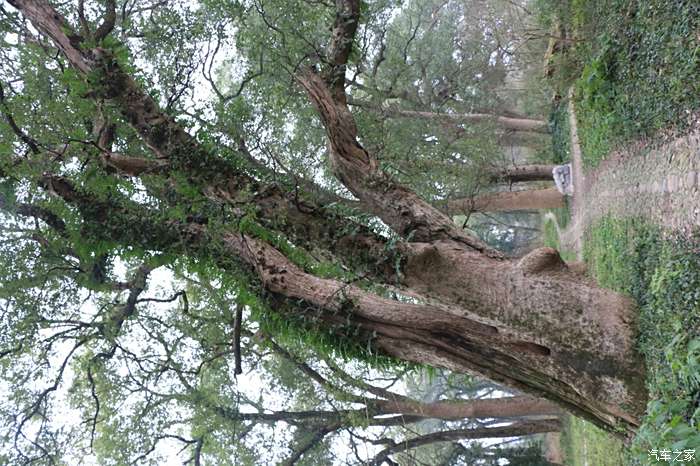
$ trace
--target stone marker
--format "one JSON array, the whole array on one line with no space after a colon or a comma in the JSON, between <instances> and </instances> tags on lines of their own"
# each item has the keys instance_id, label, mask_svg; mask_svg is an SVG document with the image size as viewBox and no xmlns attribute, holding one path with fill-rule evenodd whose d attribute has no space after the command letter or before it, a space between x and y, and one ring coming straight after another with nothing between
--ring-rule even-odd
<instances>
[{"instance_id":1,"label":"stone marker","mask_svg":"<svg viewBox=\"0 0 700 466\"><path fill-rule=\"evenodd\" d=\"M572 175L571 164L567 164L565 165L561 165L554 167L553 172L553 176L555 184L560 193L566 195L573 195L574 190L573 183Z\"/></svg>"}]
</instances>

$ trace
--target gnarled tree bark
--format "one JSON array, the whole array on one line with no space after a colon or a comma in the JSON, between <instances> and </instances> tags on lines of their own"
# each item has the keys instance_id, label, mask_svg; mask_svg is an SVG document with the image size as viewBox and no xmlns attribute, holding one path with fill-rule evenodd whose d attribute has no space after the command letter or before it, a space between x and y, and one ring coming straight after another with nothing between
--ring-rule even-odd
<instances>
[{"instance_id":1,"label":"gnarled tree bark","mask_svg":"<svg viewBox=\"0 0 700 466\"><path fill-rule=\"evenodd\" d=\"M417 297L418 305L385 298L352 284L316 276L291 261L270 242L235 229L213 230L204 222L159 222L141 206L123 202L115 206L95 199L60 177L46 173L41 184L78 208L96 233L116 241L173 253L216 257L225 270L235 263L252 273L282 312L305 312L309 309L331 329L354 324L377 351L402 359L460 371L476 372L517 389L544 397L609 429L635 429L646 404L642 364L634 348L634 306L628 298L600 288L568 270L556 251L544 248L514 262L457 227L448 216L384 174L374 156L359 143L356 125L344 98L344 70L359 18L359 0L338 0L338 16L327 56L331 66L320 75L306 68L296 76L320 114L329 139L331 164L339 180L359 199L365 211L376 216L404 239L397 248L400 255L391 267L376 267L373 277L383 283L399 283L406 293ZM97 94L111 101L152 150L160 176L168 177L172 170L185 175L203 193L202 211L214 216L222 204L234 207L244 202L256 205L259 221L299 246L319 244L332 254L369 245L380 252L386 241L366 228L358 228L356 233L338 235L338 223L353 224L327 210L301 208L296 197L273 185L265 185L232 166L189 135L150 98L104 49L84 49L68 23L44 0L10 0L37 28L48 36L76 69L91 76ZM125 167L143 164L113 158L111 162ZM171 203L172 198L154 188L151 194ZM130 170L135 177L148 171ZM236 223L222 216L223 225ZM127 223L138 221L138 230Z\"/></svg>"}]
</instances>

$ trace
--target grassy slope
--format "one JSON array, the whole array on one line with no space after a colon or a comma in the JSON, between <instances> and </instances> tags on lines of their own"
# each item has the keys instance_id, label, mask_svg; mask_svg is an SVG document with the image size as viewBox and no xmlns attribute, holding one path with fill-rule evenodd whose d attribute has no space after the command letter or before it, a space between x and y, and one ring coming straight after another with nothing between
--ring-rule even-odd
<instances>
[{"instance_id":1,"label":"grassy slope","mask_svg":"<svg viewBox=\"0 0 700 466\"><path fill-rule=\"evenodd\" d=\"M667 237L658 229L638 219L623 220L606 218L590 229L587 235L584 254L593 274L601 285L627 293L635 298L640 307L638 347L647 361L647 384L650 394L647 416L633 444L631 453L638 459L645 460L649 449L669 448L673 450L696 449L700 453L700 238L691 239Z\"/></svg>"},{"instance_id":2,"label":"grassy slope","mask_svg":"<svg viewBox=\"0 0 700 466\"><path fill-rule=\"evenodd\" d=\"M575 85L580 137L586 167L593 167L618 145L637 138L656 134L663 129L683 130L689 124L689 116L700 108L700 3L696 0L535 0L543 27L548 28L560 23L576 40L565 55L555 57L555 74L551 83L559 95L565 95L569 85ZM625 451L621 443L587 423L572 418L566 425L562 443L571 465L649 464L648 448L700 449L700 258L697 241L664 238L661 232L639 220L605 219L587 231L585 255L594 276L602 285L633 295L640 304L640 328L639 347L647 360L650 397L649 412L630 451ZM552 114L555 153L564 161L568 158L568 127L561 103ZM544 224L545 241L554 248L560 244L552 221Z\"/></svg>"},{"instance_id":3,"label":"grassy slope","mask_svg":"<svg viewBox=\"0 0 700 466\"><path fill-rule=\"evenodd\" d=\"M618 439L599 429L587 422L572 416L567 416L563 424L561 443L566 464L570 466L619 466L624 464L626 456L622 442Z\"/></svg>"},{"instance_id":4,"label":"grassy slope","mask_svg":"<svg viewBox=\"0 0 700 466\"><path fill-rule=\"evenodd\" d=\"M575 83L579 125L579 130L585 166L593 167L617 145L636 138L653 135L664 129L683 130L689 123L691 113L700 109L700 2L695 0L537 0L544 26L561 22L575 41L564 57L560 57L554 80L562 96L570 84Z\"/></svg>"}]
</instances>

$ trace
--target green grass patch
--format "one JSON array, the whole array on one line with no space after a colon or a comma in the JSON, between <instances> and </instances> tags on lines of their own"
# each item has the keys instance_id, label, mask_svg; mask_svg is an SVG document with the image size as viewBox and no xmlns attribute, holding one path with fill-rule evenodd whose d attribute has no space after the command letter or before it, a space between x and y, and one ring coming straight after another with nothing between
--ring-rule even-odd
<instances>
[{"instance_id":1,"label":"green grass patch","mask_svg":"<svg viewBox=\"0 0 700 466\"><path fill-rule=\"evenodd\" d=\"M587 465L604 466L619 466L625 464L625 459L629 457L621 440L583 420L572 416L566 416L563 421L563 426L561 436L561 444L566 466L583 466Z\"/></svg>"},{"instance_id":2,"label":"green grass patch","mask_svg":"<svg viewBox=\"0 0 700 466\"><path fill-rule=\"evenodd\" d=\"M571 40L559 61L566 62L559 65L553 80L561 87L567 82L575 84L580 138L585 166L593 167L617 145L642 136L654 136L660 129L671 128L681 131L690 123L690 113L700 109L700 3L696 0L537 0L541 10L549 13L540 15L543 28L560 21Z\"/></svg>"},{"instance_id":3,"label":"green grass patch","mask_svg":"<svg viewBox=\"0 0 700 466\"><path fill-rule=\"evenodd\" d=\"M565 229L569 224L571 219L570 200L570 196L565 198L566 205L565 207L553 209L549 209L548 211L553 213L561 230Z\"/></svg>"},{"instance_id":4,"label":"green grass patch","mask_svg":"<svg viewBox=\"0 0 700 466\"><path fill-rule=\"evenodd\" d=\"M594 276L601 285L631 295L639 304L639 329L638 346L647 363L647 386L650 398L646 416L630 451L633 464L647 464L649 450L666 448L671 450L700 449L700 238L673 237L665 236L660 229L639 219L619 219L605 218L587 232L584 255Z\"/></svg>"},{"instance_id":5,"label":"green grass patch","mask_svg":"<svg viewBox=\"0 0 700 466\"><path fill-rule=\"evenodd\" d=\"M571 141L568 108L568 100L559 100L554 106L550 115L550 127L552 138L552 145L553 163L564 164L571 161Z\"/></svg>"},{"instance_id":6,"label":"green grass patch","mask_svg":"<svg viewBox=\"0 0 700 466\"><path fill-rule=\"evenodd\" d=\"M570 220L570 211L568 207L553 209L548 209L543 217L542 232L543 246L551 247L558 250L562 258L566 261L576 261L576 253L572 251L562 250L559 235L559 231L566 228Z\"/></svg>"},{"instance_id":7,"label":"green grass patch","mask_svg":"<svg viewBox=\"0 0 700 466\"><path fill-rule=\"evenodd\" d=\"M555 221L551 218L546 218L543 225L543 238L544 246L551 247L559 250L560 245L559 236L556 225Z\"/></svg>"}]
</instances>

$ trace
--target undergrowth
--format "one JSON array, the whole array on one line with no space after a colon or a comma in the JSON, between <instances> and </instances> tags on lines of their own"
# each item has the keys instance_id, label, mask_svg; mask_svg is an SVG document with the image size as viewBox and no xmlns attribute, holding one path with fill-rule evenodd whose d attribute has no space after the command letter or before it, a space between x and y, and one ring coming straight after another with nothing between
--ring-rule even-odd
<instances>
[{"instance_id":1,"label":"undergrowth","mask_svg":"<svg viewBox=\"0 0 700 466\"><path fill-rule=\"evenodd\" d=\"M564 250L562 248L559 237L559 230L563 229L569 224L570 214L568 207L563 208L555 209L550 209L546 211L554 216L545 215L543 221L542 230L543 246L551 247L558 250L562 258L566 261L576 261L576 253L572 251Z\"/></svg>"},{"instance_id":2,"label":"undergrowth","mask_svg":"<svg viewBox=\"0 0 700 466\"><path fill-rule=\"evenodd\" d=\"M550 115L550 127L552 138L552 144L553 162L561 164L567 163L571 161L571 146L569 118L568 111L568 101L564 100L559 100L554 106Z\"/></svg>"},{"instance_id":3,"label":"undergrowth","mask_svg":"<svg viewBox=\"0 0 700 466\"><path fill-rule=\"evenodd\" d=\"M670 129L680 133L692 123L693 113L700 109L700 5L697 0L537 0L541 26L550 29L556 24L562 24L567 36L565 51L556 57L553 81L563 96L568 85L574 85L580 137L583 152L584 166L593 167L618 145L640 137L657 135L661 130Z\"/></svg>"},{"instance_id":4,"label":"undergrowth","mask_svg":"<svg viewBox=\"0 0 700 466\"><path fill-rule=\"evenodd\" d=\"M622 219L605 218L587 232L584 255L594 276L601 285L630 295L635 298L639 306L639 327L638 348L646 360L649 397L646 416L630 449L633 464L649 464L649 450L669 449L675 451L694 449L700 452L700 237L665 236L661 230L639 219Z\"/></svg>"},{"instance_id":5,"label":"undergrowth","mask_svg":"<svg viewBox=\"0 0 700 466\"><path fill-rule=\"evenodd\" d=\"M562 424L561 445L567 466L584 466L588 465L603 466L621 466L624 462L626 455L622 441L588 422L573 416L565 416Z\"/></svg>"}]
</instances>

